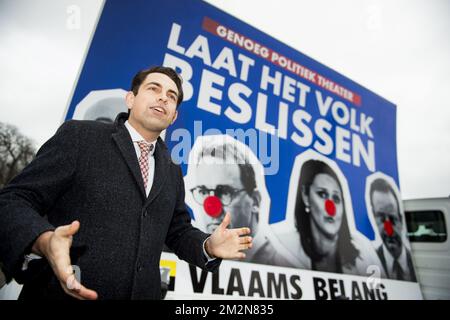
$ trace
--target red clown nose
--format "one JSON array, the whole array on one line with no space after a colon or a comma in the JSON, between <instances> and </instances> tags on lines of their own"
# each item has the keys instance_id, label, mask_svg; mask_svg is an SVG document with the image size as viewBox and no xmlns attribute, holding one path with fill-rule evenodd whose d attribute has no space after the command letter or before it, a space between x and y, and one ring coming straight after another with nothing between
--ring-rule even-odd
<instances>
[{"instance_id":1,"label":"red clown nose","mask_svg":"<svg viewBox=\"0 0 450 320\"><path fill-rule=\"evenodd\" d=\"M203 206L206 213L210 216L214 218L216 218L221 214L222 210L222 204L220 200L217 196L208 196L204 201Z\"/></svg>"},{"instance_id":2,"label":"red clown nose","mask_svg":"<svg viewBox=\"0 0 450 320\"><path fill-rule=\"evenodd\" d=\"M386 232L386 233L389 237L393 236L394 232L393 225L392 227L392 222L389 220L385 220L384 223L384 228Z\"/></svg>"},{"instance_id":3,"label":"red clown nose","mask_svg":"<svg viewBox=\"0 0 450 320\"><path fill-rule=\"evenodd\" d=\"M329 216L334 217L336 213L336 207L333 201L328 199L325 202L325 210Z\"/></svg>"}]
</instances>

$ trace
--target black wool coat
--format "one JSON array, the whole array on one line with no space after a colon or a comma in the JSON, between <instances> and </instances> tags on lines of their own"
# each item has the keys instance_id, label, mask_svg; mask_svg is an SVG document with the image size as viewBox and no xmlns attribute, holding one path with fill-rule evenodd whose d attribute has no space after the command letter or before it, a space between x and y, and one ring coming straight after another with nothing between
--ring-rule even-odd
<instances>
[{"instance_id":1,"label":"black wool coat","mask_svg":"<svg viewBox=\"0 0 450 320\"><path fill-rule=\"evenodd\" d=\"M74 235L71 251L71 263L80 267L82 285L97 291L100 299L160 299L160 282L159 259L165 243L179 258L210 271L217 269L221 259L208 263L203 253L203 243L208 235L193 227L184 202L184 185L181 169L171 161L167 148L162 140L158 138L155 151L155 175L150 195L146 196L139 166L132 140L124 124L128 114L122 112L113 124L90 121L67 121L61 126L53 137L44 144L32 162L0 192L0 259L3 263L5 272L25 282L20 298L57 299L70 298L64 292L45 259L32 261L24 276L20 270L23 262L23 258L39 235L58 226L69 224L75 220L80 221L80 230Z\"/></svg>"}]
</instances>

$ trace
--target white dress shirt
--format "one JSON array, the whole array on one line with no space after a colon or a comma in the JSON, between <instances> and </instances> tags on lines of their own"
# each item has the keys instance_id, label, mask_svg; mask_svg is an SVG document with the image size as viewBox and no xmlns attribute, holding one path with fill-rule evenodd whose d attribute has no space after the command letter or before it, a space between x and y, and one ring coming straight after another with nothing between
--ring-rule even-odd
<instances>
[{"instance_id":1,"label":"white dress shirt","mask_svg":"<svg viewBox=\"0 0 450 320\"><path fill-rule=\"evenodd\" d=\"M154 154L156 147L156 140L151 142L147 141L149 143L153 145L152 151L149 152L148 163L148 181L146 189L146 195L148 196L150 191L153 184L155 167L155 163ZM139 147L138 142L142 141L146 141L131 125L127 120L125 123L125 127L126 127L130 135L133 142L133 145L135 149L138 161L141 154L141 151Z\"/></svg>"}]
</instances>

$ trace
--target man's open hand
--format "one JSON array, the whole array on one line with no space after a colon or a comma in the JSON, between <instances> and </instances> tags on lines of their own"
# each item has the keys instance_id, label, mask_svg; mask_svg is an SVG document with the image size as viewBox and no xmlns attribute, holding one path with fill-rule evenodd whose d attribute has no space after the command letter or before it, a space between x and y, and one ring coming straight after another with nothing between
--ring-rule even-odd
<instances>
[{"instance_id":1,"label":"man's open hand","mask_svg":"<svg viewBox=\"0 0 450 320\"><path fill-rule=\"evenodd\" d=\"M78 299L87 299L92 300L97 299L98 295L95 291L86 288L77 281L71 264L70 255L70 248L72 244L73 235L79 230L80 224L77 220L68 225L61 226L52 231L46 232L40 235L33 245L33 252L46 257L50 264L64 291L68 294Z\"/></svg>"},{"instance_id":2,"label":"man's open hand","mask_svg":"<svg viewBox=\"0 0 450 320\"><path fill-rule=\"evenodd\" d=\"M212 234L205 244L207 254L214 258L233 259L244 259L246 254L240 251L246 250L252 247L252 238L249 236L251 229L246 227L234 229L227 229L227 227L231 221L230 213L227 212L222 222Z\"/></svg>"}]
</instances>

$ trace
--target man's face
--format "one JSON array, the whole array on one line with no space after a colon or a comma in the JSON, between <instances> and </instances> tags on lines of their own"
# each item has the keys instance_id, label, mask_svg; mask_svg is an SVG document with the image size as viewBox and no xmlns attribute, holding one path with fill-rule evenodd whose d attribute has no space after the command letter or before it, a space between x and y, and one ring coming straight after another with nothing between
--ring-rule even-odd
<instances>
[{"instance_id":1,"label":"man's face","mask_svg":"<svg viewBox=\"0 0 450 320\"><path fill-rule=\"evenodd\" d=\"M211 233L215 230L222 221L226 212L230 212L231 216L231 221L229 228L252 227L254 216L255 206L259 205L248 194L243 188L240 176L240 171L237 164L225 164L217 163L219 159L207 157L205 163L198 164L196 171L196 178L197 186L196 192L206 198L209 196L214 195L221 199L223 210L217 217L213 217L208 214L202 204L198 203L201 208L199 208L203 219L206 223L206 232ZM208 190L214 190L219 191L214 193Z\"/></svg>"},{"instance_id":2,"label":"man's face","mask_svg":"<svg viewBox=\"0 0 450 320\"><path fill-rule=\"evenodd\" d=\"M402 247L402 242L401 233L403 225L399 212L399 207L395 197L391 192L374 191L372 197L373 210L378 229L384 244L394 257L396 258L400 255Z\"/></svg>"},{"instance_id":3,"label":"man's face","mask_svg":"<svg viewBox=\"0 0 450 320\"><path fill-rule=\"evenodd\" d=\"M140 131L156 133L158 134L175 121L177 114L176 110L178 97L178 90L174 81L166 75L161 73L150 73L142 83L136 96L132 92L128 92L126 99L127 106L130 110L129 121Z\"/></svg>"}]
</instances>

